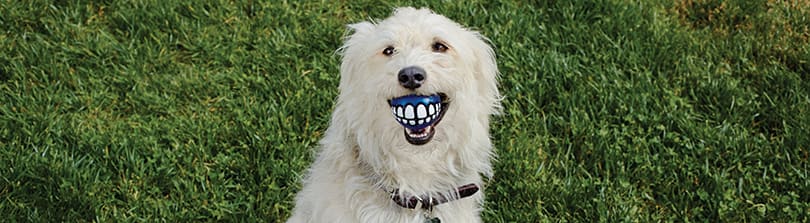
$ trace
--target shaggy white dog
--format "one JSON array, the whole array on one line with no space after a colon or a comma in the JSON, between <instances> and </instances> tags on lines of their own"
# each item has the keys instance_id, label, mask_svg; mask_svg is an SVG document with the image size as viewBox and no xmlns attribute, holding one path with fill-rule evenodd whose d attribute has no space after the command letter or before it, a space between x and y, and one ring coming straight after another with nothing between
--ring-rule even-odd
<instances>
[{"instance_id":1,"label":"shaggy white dog","mask_svg":"<svg viewBox=\"0 0 810 223\"><path fill-rule=\"evenodd\" d=\"M489 134L489 117L499 111L498 73L493 51L481 35L427 9L407 8L397 8L392 16L378 23L364 22L348 25L353 32L339 51L342 55L340 91L330 125L321 142L317 157L304 182L303 190L299 192L293 215L287 222L481 222L480 213L483 200L482 176L488 177L492 175L490 160L493 154Z\"/></svg>"}]
</instances>

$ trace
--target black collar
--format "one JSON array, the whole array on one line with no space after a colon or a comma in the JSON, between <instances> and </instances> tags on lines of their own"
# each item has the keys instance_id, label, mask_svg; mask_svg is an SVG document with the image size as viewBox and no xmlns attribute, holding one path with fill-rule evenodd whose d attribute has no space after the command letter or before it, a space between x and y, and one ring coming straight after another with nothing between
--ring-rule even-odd
<instances>
[{"instance_id":1,"label":"black collar","mask_svg":"<svg viewBox=\"0 0 810 223\"><path fill-rule=\"evenodd\" d=\"M415 196L407 196L407 198L403 198L399 193L399 189L395 189L391 194L391 197L393 201L403 208L414 209L421 203L421 208L426 210L430 210L434 206L448 202L468 197L474 194L479 191L479 187L476 184L472 183L470 184L464 185L457 188L449 194L455 195L449 197L443 194L440 194L436 197L431 196L427 195Z\"/></svg>"}]
</instances>

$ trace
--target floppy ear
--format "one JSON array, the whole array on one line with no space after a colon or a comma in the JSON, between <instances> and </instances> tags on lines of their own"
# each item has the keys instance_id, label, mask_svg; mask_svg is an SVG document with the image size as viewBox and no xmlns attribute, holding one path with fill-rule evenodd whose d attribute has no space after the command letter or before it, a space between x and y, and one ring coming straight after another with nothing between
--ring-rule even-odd
<instances>
[{"instance_id":1,"label":"floppy ear","mask_svg":"<svg viewBox=\"0 0 810 223\"><path fill-rule=\"evenodd\" d=\"M366 21L362 22L347 25L348 31L349 29L350 34L345 37L343 46L337 51L343 52L348 48L356 44L360 40L362 36L366 36L374 30L375 26L373 23Z\"/></svg>"},{"instance_id":2,"label":"floppy ear","mask_svg":"<svg viewBox=\"0 0 810 223\"><path fill-rule=\"evenodd\" d=\"M351 24L347 26L349 33L344 39L343 45L335 52L340 55L341 55L342 59L340 70L340 86L341 91L349 90L349 83L353 82L352 71L362 63L353 60L363 60L356 55L363 55L361 53L364 49L363 41L365 41L365 37L370 36L376 27L376 25L368 21L358 22L360 23ZM354 55L356 56L346 56L348 55Z\"/></svg>"},{"instance_id":3,"label":"floppy ear","mask_svg":"<svg viewBox=\"0 0 810 223\"><path fill-rule=\"evenodd\" d=\"M347 26L349 33L344 39L343 45L336 51L338 54L345 55L350 48L360 42L362 38L360 37L366 36L374 30L375 26L373 23L366 21L353 24Z\"/></svg>"},{"instance_id":4,"label":"floppy ear","mask_svg":"<svg viewBox=\"0 0 810 223\"><path fill-rule=\"evenodd\" d=\"M375 27L375 25L370 22L366 21L362 22L348 25L348 28L354 33L350 36L354 37L352 36L364 35L372 31Z\"/></svg>"},{"instance_id":5,"label":"floppy ear","mask_svg":"<svg viewBox=\"0 0 810 223\"><path fill-rule=\"evenodd\" d=\"M490 45L489 46L490 41L478 33L473 32L475 39L473 42L473 53L476 59L475 68L475 77L477 80L479 91L483 93L485 102L490 105L490 114L500 114L501 108L500 102L502 98L500 95L498 88L498 82L499 72L498 70L494 51Z\"/></svg>"}]
</instances>

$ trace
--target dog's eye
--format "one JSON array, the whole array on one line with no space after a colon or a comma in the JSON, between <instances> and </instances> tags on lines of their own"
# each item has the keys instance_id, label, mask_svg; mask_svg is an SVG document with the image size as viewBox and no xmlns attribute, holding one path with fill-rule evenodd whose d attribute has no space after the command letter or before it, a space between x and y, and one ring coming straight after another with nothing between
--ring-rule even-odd
<instances>
[{"instance_id":1,"label":"dog's eye","mask_svg":"<svg viewBox=\"0 0 810 223\"><path fill-rule=\"evenodd\" d=\"M447 51L449 48L444 44L439 42L435 42L432 46L432 48L434 52L438 52L442 53Z\"/></svg>"},{"instance_id":2,"label":"dog's eye","mask_svg":"<svg viewBox=\"0 0 810 223\"><path fill-rule=\"evenodd\" d=\"M394 47L390 46L389 46L385 48L382 52L384 55L389 56L393 55L393 54L395 51Z\"/></svg>"}]
</instances>

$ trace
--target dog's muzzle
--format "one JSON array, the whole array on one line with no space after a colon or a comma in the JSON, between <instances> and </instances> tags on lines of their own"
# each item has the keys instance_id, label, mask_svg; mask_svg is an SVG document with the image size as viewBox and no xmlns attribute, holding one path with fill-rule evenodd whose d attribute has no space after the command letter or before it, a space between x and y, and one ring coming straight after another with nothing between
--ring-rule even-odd
<instances>
[{"instance_id":1,"label":"dog's muzzle","mask_svg":"<svg viewBox=\"0 0 810 223\"><path fill-rule=\"evenodd\" d=\"M445 94L441 93L426 96L420 95L408 95L388 100L395 120L405 128L405 137L408 142L415 145L421 145L430 141L435 133L435 127L445 114L447 106L447 102Z\"/></svg>"}]
</instances>

